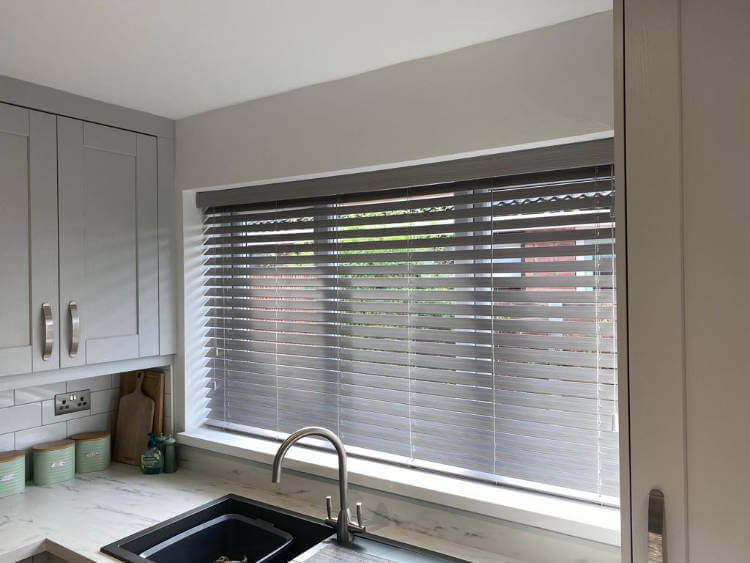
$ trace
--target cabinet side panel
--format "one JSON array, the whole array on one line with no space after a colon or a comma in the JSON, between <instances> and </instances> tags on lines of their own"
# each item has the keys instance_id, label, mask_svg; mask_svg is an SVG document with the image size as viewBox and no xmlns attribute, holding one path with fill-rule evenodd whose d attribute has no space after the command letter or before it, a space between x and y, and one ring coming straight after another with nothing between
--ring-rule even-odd
<instances>
[{"instance_id":1,"label":"cabinet side panel","mask_svg":"<svg viewBox=\"0 0 750 563\"><path fill-rule=\"evenodd\" d=\"M140 357L159 355L159 271L158 252L157 153L156 138L138 134L137 145L136 181L137 187L137 220L138 232L137 237L138 255L138 318L139 352Z\"/></svg>"},{"instance_id":2,"label":"cabinet side panel","mask_svg":"<svg viewBox=\"0 0 750 563\"><path fill-rule=\"evenodd\" d=\"M177 313L176 242L176 203L175 180L174 176L175 156L174 139L161 137L158 140L158 211L159 239L159 330L160 355L176 354Z\"/></svg>"}]
</instances>

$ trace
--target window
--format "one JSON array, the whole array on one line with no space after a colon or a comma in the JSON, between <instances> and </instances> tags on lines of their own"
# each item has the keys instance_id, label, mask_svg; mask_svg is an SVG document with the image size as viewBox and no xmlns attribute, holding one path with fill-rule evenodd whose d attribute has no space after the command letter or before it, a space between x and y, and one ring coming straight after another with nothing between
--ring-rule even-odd
<instances>
[{"instance_id":1,"label":"window","mask_svg":"<svg viewBox=\"0 0 750 563\"><path fill-rule=\"evenodd\" d=\"M207 424L279 439L303 426L320 425L337 432L352 454L617 505L618 479L617 398L613 188L611 167L601 165L357 193L204 207L204 297Z\"/></svg>"}]
</instances>

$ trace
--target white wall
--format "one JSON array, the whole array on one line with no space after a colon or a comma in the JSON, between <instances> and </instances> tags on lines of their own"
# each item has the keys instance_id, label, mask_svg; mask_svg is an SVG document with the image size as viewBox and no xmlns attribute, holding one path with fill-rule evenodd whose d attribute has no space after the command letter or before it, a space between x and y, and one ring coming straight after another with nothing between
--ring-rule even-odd
<instances>
[{"instance_id":1,"label":"white wall","mask_svg":"<svg viewBox=\"0 0 750 563\"><path fill-rule=\"evenodd\" d=\"M612 12L606 12L438 55L193 116L177 121L177 158L176 181L178 189L215 186L399 162L542 141L611 130L613 125Z\"/></svg>"},{"instance_id":2,"label":"white wall","mask_svg":"<svg viewBox=\"0 0 750 563\"><path fill-rule=\"evenodd\" d=\"M80 432L111 430L116 409L116 402L119 397L119 374L112 374L65 382L0 391L0 451L19 449L27 451L26 476L31 479L31 447L41 443L63 439ZM57 416L54 415L54 394L89 389L91 393L91 409Z\"/></svg>"},{"instance_id":3,"label":"white wall","mask_svg":"<svg viewBox=\"0 0 750 563\"><path fill-rule=\"evenodd\" d=\"M78 433L103 430L112 430L119 398L120 374L114 373L42 385L26 386L13 389L0 390L0 452L17 449L27 451L27 462L26 466L27 478L31 478L31 447L41 443L63 439ZM91 391L91 404L89 409L69 414L54 415L54 396L60 393L84 390ZM164 420L165 434L173 432L172 417L171 373L167 368L165 375Z\"/></svg>"}]
</instances>

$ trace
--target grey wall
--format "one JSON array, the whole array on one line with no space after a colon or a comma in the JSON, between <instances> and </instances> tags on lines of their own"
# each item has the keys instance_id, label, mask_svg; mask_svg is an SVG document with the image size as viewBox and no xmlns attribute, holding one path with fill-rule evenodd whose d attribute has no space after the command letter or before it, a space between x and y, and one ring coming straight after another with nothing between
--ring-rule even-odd
<instances>
[{"instance_id":1,"label":"grey wall","mask_svg":"<svg viewBox=\"0 0 750 563\"><path fill-rule=\"evenodd\" d=\"M229 184L420 159L611 130L613 126L612 13L606 12L438 55L193 116L177 121L177 187L183 189Z\"/></svg>"},{"instance_id":2,"label":"grey wall","mask_svg":"<svg viewBox=\"0 0 750 563\"><path fill-rule=\"evenodd\" d=\"M613 130L613 80L612 13L603 13L444 54L217 110L179 120L176 125L176 183L178 191L401 162L597 133ZM200 362L201 315L199 310L201 287L195 272L200 266L200 221L190 193L185 193L185 202L178 202L178 250L180 303L178 367L175 382L177 428L184 428L197 419L204 390L194 383L191 372ZM508 525L506 534L492 536L514 546L525 536L513 523ZM580 540L567 537L558 551L567 555ZM605 548L606 556L589 558L597 561L618 559L617 549Z\"/></svg>"}]
</instances>

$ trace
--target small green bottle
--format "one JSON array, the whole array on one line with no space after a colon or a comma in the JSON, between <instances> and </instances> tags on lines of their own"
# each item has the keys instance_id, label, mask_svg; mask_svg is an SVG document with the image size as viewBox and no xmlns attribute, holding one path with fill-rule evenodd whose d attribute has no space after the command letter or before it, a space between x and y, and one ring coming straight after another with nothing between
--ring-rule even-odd
<instances>
[{"instance_id":1,"label":"small green bottle","mask_svg":"<svg viewBox=\"0 0 750 563\"><path fill-rule=\"evenodd\" d=\"M172 473L176 472L177 468L176 445L176 440L172 436L168 436L164 442L165 447L164 468L164 473Z\"/></svg>"},{"instance_id":2,"label":"small green bottle","mask_svg":"<svg viewBox=\"0 0 750 563\"><path fill-rule=\"evenodd\" d=\"M153 433L149 433L148 449L143 452L140 457L140 468L143 474L157 474L163 472L163 457L161 452L157 446Z\"/></svg>"}]
</instances>

